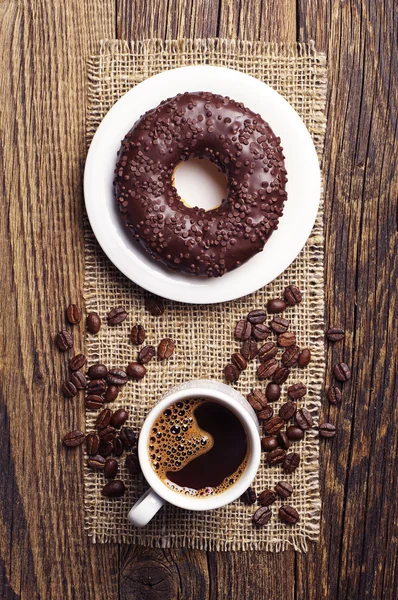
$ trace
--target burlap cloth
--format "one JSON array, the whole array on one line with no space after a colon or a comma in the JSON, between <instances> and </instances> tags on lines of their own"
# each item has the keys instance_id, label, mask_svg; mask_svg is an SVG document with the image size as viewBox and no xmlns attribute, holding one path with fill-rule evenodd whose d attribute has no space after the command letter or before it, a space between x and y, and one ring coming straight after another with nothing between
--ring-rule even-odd
<instances>
[{"instance_id":1,"label":"burlap cloth","mask_svg":"<svg viewBox=\"0 0 398 600\"><path fill-rule=\"evenodd\" d=\"M165 314L160 318L151 317L144 309L145 291L126 279L105 257L87 224L85 228L85 282L84 291L87 311L97 311L103 318L111 307L124 306L129 313L127 320L119 327L110 328L104 325L97 337L87 336L87 351L89 363L100 361L112 366L126 366L137 354L129 339L129 330L135 322L143 324L148 333L147 343L157 344L162 337L173 337L177 343L176 355L165 365L152 360L144 381L126 384L114 407L126 407L130 414L129 423L138 431L150 408L173 386L194 378L223 380L222 368L238 345L233 336L234 323L251 309L264 306L269 297L279 297L285 286L295 282L305 295L302 304L287 311L300 346L311 348L313 359L308 369L294 370L285 386L299 380L308 386L308 394L299 404L310 409L317 423L324 370L323 200L310 238L297 259L276 281L250 296L232 302L215 305L189 305L167 301ZM300 512L300 522L292 528L282 524L277 517L280 500L274 505L272 521L262 529L255 529L250 521L255 507L247 507L239 501L221 509L204 513L183 511L167 504L147 527L137 530L126 519L129 508L148 487L142 477L133 478L127 473L121 460L121 478L127 482L127 494L120 500L108 500L102 497L103 475L85 469L85 503L87 532L94 542L131 542L160 547L183 547L216 550L261 549L280 551L291 546L298 550L306 550L308 540L316 540L319 534L320 502L318 475L319 444L316 429L306 433L304 440L295 445L302 458L300 466L293 475L284 475L280 466L268 468L263 461L253 485L257 492L273 487L280 480L289 480L295 488L289 503ZM327 78L325 56L316 52L313 44L282 45L209 39L211 40L148 41L129 43L122 41L102 41L97 55L91 57L88 64L89 102L87 121L88 142L111 106L128 90L148 77L164 70L195 64L221 65L243 71L264 81L284 96L302 117L312 136L321 160L326 120L324 114ZM256 364L251 364L235 387L245 396L257 383L255 375ZM96 412L86 412L86 431L92 430ZM285 388L280 401L276 404L276 410L286 399Z\"/></svg>"}]
</instances>

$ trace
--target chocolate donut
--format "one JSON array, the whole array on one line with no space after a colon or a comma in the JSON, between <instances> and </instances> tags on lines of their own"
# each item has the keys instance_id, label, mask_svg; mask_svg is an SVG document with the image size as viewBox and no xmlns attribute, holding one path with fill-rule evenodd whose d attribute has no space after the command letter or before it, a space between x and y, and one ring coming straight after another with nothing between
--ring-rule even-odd
<instances>
[{"instance_id":1,"label":"chocolate donut","mask_svg":"<svg viewBox=\"0 0 398 600\"><path fill-rule=\"evenodd\" d=\"M123 219L134 237L154 258L173 270L211 277L221 276L242 264L261 250L278 224L287 195L285 188L287 177L280 140L265 121L242 104L228 98L206 92L180 94L163 102L143 115L126 135L119 150L114 179L115 196ZM179 163L193 157L207 157L228 177L227 195L220 206L208 211L201 208L188 206L183 203L173 184L173 173Z\"/></svg>"}]
</instances>

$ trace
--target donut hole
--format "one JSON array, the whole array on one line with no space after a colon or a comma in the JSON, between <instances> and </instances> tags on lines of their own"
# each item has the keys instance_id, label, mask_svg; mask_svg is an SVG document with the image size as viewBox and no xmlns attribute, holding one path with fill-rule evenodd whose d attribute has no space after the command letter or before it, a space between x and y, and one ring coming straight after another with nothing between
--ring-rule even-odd
<instances>
[{"instance_id":1,"label":"donut hole","mask_svg":"<svg viewBox=\"0 0 398 600\"><path fill-rule=\"evenodd\" d=\"M214 209L221 205L227 194L227 179L223 173L219 171L216 165L206 158L192 158L178 164L173 173L173 183L182 201L186 206L203 208L207 211Z\"/></svg>"}]
</instances>

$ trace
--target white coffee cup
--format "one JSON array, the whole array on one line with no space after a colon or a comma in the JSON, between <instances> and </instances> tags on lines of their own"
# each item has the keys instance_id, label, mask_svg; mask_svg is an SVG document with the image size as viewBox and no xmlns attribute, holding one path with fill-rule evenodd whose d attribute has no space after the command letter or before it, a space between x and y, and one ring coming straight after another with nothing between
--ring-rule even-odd
<instances>
[{"instance_id":1,"label":"white coffee cup","mask_svg":"<svg viewBox=\"0 0 398 600\"><path fill-rule=\"evenodd\" d=\"M129 520L137 527L143 527L149 522L163 505L167 502L184 509L197 511L215 509L230 503L239 498L252 482L260 464L261 449L259 429L259 425L255 412L245 398L234 389L222 383L208 380L194 380L175 387L153 408L146 418L140 433L138 448L139 459L143 474L150 487L147 491L134 505L128 515ZM245 429L249 448L248 459L245 470L236 482L225 491L213 496L188 496L173 490L160 479L150 464L148 445L151 429L155 421L168 406L174 403L185 399L194 397L208 399L219 403L225 406L238 417Z\"/></svg>"}]
</instances>

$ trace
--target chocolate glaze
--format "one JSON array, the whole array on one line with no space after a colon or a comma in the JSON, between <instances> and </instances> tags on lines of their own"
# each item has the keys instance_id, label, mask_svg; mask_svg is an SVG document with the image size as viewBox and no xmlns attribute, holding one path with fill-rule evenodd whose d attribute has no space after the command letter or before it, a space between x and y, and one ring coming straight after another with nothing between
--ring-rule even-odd
<instances>
[{"instance_id":1,"label":"chocolate glaze","mask_svg":"<svg viewBox=\"0 0 398 600\"><path fill-rule=\"evenodd\" d=\"M125 137L119 150L114 181L115 196L123 219L136 240L156 259L175 271L182 271L196 275L219 276L239 266L260 251L278 224L287 195L285 189L287 179L280 139L273 132L266 122L243 105L228 98L206 92L183 93L167 100L141 117ZM226 175L228 181L227 196L220 206L209 211L196 207L187 207L181 200L173 184L173 173L178 164L193 157L208 158Z\"/></svg>"}]
</instances>

